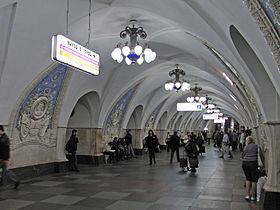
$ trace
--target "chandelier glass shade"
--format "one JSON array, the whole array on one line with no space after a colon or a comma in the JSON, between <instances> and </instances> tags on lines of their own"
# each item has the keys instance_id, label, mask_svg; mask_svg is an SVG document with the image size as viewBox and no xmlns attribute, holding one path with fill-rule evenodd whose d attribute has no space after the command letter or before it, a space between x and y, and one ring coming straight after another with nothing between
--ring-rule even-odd
<instances>
[{"instance_id":1,"label":"chandelier glass shade","mask_svg":"<svg viewBox=\"0 0 280 210\"><path fill-rule=\"evenodd\" d=\"M169 74L170 77L175 76L175 78L166 82L164 87L167 91L171 91L173 90L178 91L180 90L185 91L190 89L190 84L186 82L186 81L179 77L185 75L185 72L181 69L178 68L178 65L176 65L176 69L170 71Z\"/></svg>"},{"instance_id":2,"label":"chandelier glass shade","mask_svg":"<svg viewBox=\"0 0 280 210\"><path fill-rule=\"evenodd\" d=\"M130 40L125 43L126 44L119 43L116 47L111 53L111 57L119 63L121 63L124 59L128 66L129 65L137 63L140 65L144 62L149 63L155 60L156 58L156 53L151 50L146 43L142 48L137 39L139 35L141 39L145 39L147 36L146 32L144 31L142 27L135 27L135 20L132 20L132 27L128 26L122 31L120 32L120 36L123 40L124 39L128 36L129 36Z\"/></svg>"}]
</instances>

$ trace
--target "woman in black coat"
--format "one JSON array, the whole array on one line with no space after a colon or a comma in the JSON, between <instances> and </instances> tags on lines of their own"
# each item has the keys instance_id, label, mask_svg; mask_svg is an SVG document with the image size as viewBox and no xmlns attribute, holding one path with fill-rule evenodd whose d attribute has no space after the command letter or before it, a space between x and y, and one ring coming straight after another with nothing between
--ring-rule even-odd
<instances>
[{"instance_id":1,"label":"woman in black coat","mask_svg":"<svg viewBox=\"0 0 280 210\"><path fill-rule=\"evenodd\" d=\"M152 160L154 160L154 164L156 163L155 158L155 154L156 148L159 144L157 136L156 136L152 130L150 130L148 131L148 135L144 140L145 142L143 147L147 147L148 149L149 155L150 165L152 165Z\"/></svg>"}]
</instances>

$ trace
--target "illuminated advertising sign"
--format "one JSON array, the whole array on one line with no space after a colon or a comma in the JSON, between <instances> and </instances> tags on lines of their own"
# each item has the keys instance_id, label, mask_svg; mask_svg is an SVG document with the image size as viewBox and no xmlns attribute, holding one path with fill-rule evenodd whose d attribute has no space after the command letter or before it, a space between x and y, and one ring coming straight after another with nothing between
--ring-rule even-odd
<instances>
[{"instance_id":1,"label":"illuminated advertising sign","mask_svg":"<svg viewBox=\"0 0 280 210\"><path fill-rule=\"evenodd\" d=\"M202 111L202 103L177 103L177 111Z\"/></svg>"},{"instance_id":2,"label":"illuminated advertising sign","mask_svg":"<svg viewBox=\"0 0 280 210\"><path fill-rule=\"evenodd\" d=\"M218 117L220 116L216 113L212 113L214 114L203 114L203 120L212 120L220 118Z\"/></svg>"},{"instance_id":3,"label":"illuminated advertising sign","mask_svg":"<svg viewBox=\"0 0 280 210\"><path fill-rule=\"evenodd\" d=\"M99 75L99 70L100 60L99 55L92 51L61 35L56 35L52 37L52 50L51 54L52 60L57 61L61 63L69 66L81 71L95 75Z\"/></svg>"}]
</instances>

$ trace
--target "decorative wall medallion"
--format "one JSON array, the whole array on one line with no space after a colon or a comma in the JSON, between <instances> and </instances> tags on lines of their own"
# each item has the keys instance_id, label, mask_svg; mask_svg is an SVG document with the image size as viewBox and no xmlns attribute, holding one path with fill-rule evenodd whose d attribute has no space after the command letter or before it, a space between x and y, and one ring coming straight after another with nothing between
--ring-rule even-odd
<instances>
[{"instance_id":1,"label":"decorative wall medallion","mask_svg":"<svg viewBox=\"0 0 280 210\"><path fill-rule=\"evenodd\" d=\"M39 144L48 147L56 147L57 116L58 104L61 106L60 100L62 101L63 94L59 94L65 90L64 85L67 74L67 67L62 65L51 65L48 69L43 72L41 76L40 76L31 83L29 88L24 92L13 112L17 114L11 117L13 128L11 129L12 149L14 149L23 145L32 144Z\"/></svg>"}]
</instances>

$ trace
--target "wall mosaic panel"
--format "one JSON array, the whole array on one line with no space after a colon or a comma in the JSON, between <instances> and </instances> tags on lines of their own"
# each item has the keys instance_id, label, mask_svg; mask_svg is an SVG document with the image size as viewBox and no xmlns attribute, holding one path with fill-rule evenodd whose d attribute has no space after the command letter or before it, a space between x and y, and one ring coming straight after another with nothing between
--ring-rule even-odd
<instances>
[{"instance_id":1,"label":"wall mosaic panel","mask_svg":"<svg viewBox=\"0 0 280 210\"><path fill-rule=\"evenodd\" d=\"M126 93L119 98L109 113L106 119L104 128L103 132L103 139L106 143L107 142L111 141L113 137L118 136L116 137L120 136L121 126L123 122L127 109L136 91L139 84L138 84L133 87L129 89Z\"/></svg>"},{"instance_id":2,"label":"wall mosaic panel","mask_svg":"<svg viewBox=\"0 0 280 210\"><path fill-rule=\"evenodd\" d=\"M280 4L279 0L243 0L245 4L248 8L251 13L252 16L255 20L261 31L262 31L267 43L269 46L273 54L274 58L278 65L278 70L280 73L280 36L279 38L280 30Z\"/></svg>"},{"instance_id":3,"label":"wall mosaic panel","mask_svg":"<svg viewBox=\"0 0 280 210\"><path fill-rule=\"evenodd\" d=\"M160 103L154 110L150 115L146 123L145 124L145 131L147 131L151 129L154 129L156 119L162 107L166 101L168 99L166 99Z\"/></svg>"},{"instance_id":4,"label":"wall mosaic panel","mask_svg":"<svg viewBox=\"0 0 280 210\"><path fill-rule=\"evenodd\" d=\"M67 68L66 66L54 64L47 70L43 74L33 81L28 90L26 90L18 104L14 110L15 116L11 124L13 125L11 135L13 140L12 143L12 148L14 149L23 145L33 144L38 145L36 144L42 145L48 147L56 147L56 117L55 115L58 102L62 91L65 79L67 76Z\"/></svg>"}]
</instances>

